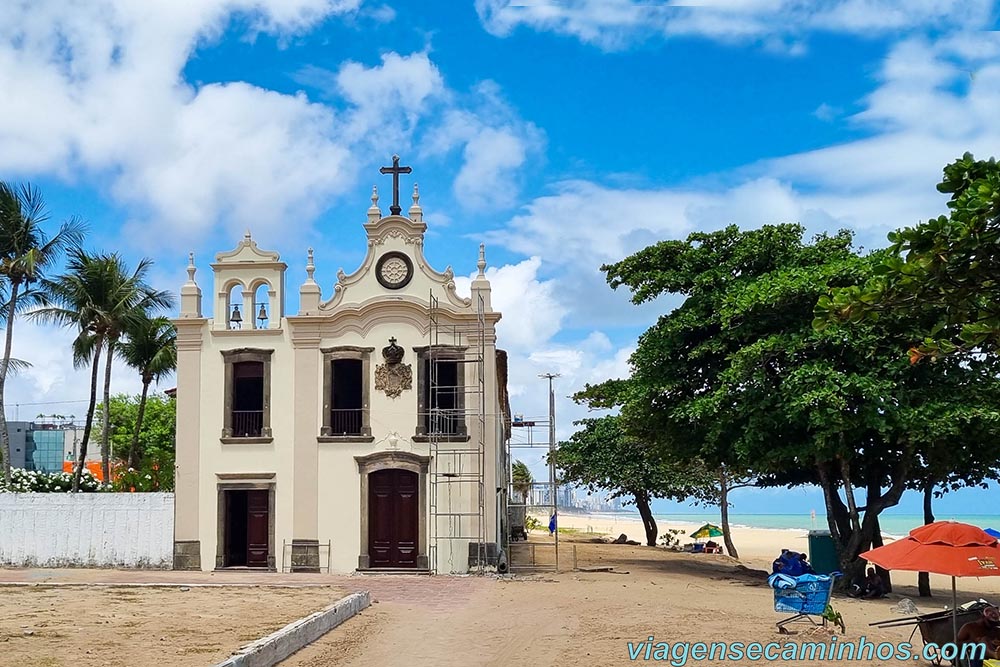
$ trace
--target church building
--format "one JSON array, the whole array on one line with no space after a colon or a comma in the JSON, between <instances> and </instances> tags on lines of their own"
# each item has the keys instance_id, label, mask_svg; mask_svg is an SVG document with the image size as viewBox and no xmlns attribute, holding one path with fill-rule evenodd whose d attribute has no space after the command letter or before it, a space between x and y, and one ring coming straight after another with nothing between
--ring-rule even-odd
<instances>
[{"instance_id":1,"label":"church building","mask_svg":"<svg viewBox=\"0 0 1000 667\"><path fill-rule=\"evenodd\" d=\"M336 283L326 296L315 278L314 250L308 249L296 314L286 313L286 266L277 253L261 249L248 232L232 250L216 254L205 314L192 255L176 324L178 355L174 568L193 570L244 568L299 572L403 569L445 573L475 571L494 561L501 531L507 470L504 447L510 432L505 353L496 348L495 327L501 316L492 306L483 245L469 298L457 293L452 267L438 272L423 257L425 226L416 184L407 216L399 204L399 175L411 171L395 158L382 172L393 176L393 203L384 217L374 188L366 223L367 255L355 272L338 271Z\"/></svg>"}]
</instances>

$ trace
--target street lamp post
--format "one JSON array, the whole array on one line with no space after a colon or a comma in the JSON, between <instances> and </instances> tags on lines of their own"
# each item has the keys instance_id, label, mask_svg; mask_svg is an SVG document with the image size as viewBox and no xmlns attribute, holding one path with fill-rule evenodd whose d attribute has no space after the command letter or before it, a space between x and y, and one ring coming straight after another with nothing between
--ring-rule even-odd
<instances>
[{"instance_id":1,"label":"street lamp post","mask_svg":"<svg viewBox=\"0 0 1000 667\"><path fill-rule=\"evenodd\" d=\"M561 376L556 373L545 373L538 376L548 380L549 400L549 414L548 418L549 426L548 452L549 476L549 490L552 515L549 522L554 522L553 531L555 554L555 567L558 572L558 527L556 481L555 470L555 441L556 437L555 420L555 399L553 385L553 380Z\"/></svg>"}]
</instances>

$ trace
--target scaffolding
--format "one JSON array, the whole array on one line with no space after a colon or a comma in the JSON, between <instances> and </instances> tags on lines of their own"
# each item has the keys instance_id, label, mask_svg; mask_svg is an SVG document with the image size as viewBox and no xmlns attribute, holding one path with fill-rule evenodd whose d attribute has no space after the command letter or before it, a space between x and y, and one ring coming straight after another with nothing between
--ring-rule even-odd
<instances>
[{"instance_id":1,"label":"scaffolding","mask_svg":"<svg viewBox=\"0 0 1000 667\"><path fill-rule=\"evenodd\" d=\"M459 558L468 558L468 570L483 574L488 559L485 484L487 410L486 401L486 327L485 304L482 295L477 298L475 319L458 318L442 308L432 291L429 297L429 344L426 355L427 386L419 388L424 397L420 418L425 425L430 457L429 483L430 542L429 546L430 568L438 573L442 551L446 553L449 571L456 572L456 549Z\"/></svg>"},{"instance_id":2,"label":"scaffolding","mask_svg":"<svg viewBox=\"0 0 1000 667\"><path fill-rule=\"evenodd\" d=\"M559 560L558 505L558 486L555 470L555 401L551 382L555 375L547 374L542 376L549 380L549 414L547 419L527 419L515 416L512 421L512 436L507 445L505 458L507 484L505 522L502 534L502 546L508 558L508 567L512 573L559 571ZM544 452L547 474L547 481L533 481L523 489L513 481L512 465L522 458L532 459ZM547 539L529 533L525 524L527 517L542 518L548 528L555 528Z\"/></svg>"}]
</instances>

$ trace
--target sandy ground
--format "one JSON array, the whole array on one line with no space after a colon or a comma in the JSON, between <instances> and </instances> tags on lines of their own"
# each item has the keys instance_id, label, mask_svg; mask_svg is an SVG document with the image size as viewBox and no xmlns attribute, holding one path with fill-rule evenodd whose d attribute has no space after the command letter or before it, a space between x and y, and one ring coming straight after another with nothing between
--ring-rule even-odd
<instances>
[{"instance_id":1,"label":"sandy ground","mask_svg":"<svg viewBox=\"0 0 1000 667\"><path fill-rule=\"evenodd\" d=\"M294 588L182 588L49 586L0 586L0 666L9 667L134 667L141 665L172 667L206 667L226 658L236 649L342 597L343 593L332 587Z\"/></svg>"},{"instance_id":2,"label":"sandy ground","mask_svg":"<svg viewBox=\"0 0 1000 667\"><path fill-rule=\"evenodd\" d=\"M766 587L763 574L742 568L727 556L684 554L657 548L588 543L583 536L564 536L560 545L561 566L567 567L575 544L579 567L614 566L615 572L564 572L511 579L431 577L431 582L452 586L448 603L420 592L400 594L412 577L400 577L391 590L371 591L378 603L282 663L281 667L356 667L585 664L598 666L630 664L626 643L648 640L674 642L828 640L829 635L796 624L797 635L779 635L774 623L786 615L773 612L773 592ZM906 642L914 627L878 630L867 625L872 621L902 617L892 609L903 595L915 596L915 591L905 587L886 600L860 601L844 597L833 601L847 623L846 640ZM951 597L937 580L934 599L917 601L921 614L942 609ZM997 597L974 580L965 583L964 599ZM806 660L795 664L811 666L860 663ZM688 665L747 664L787 664L760 662L694 662ZM918 661L895 662L875 661L861 665L926 664ZM921 646L918 632L913 643Z\"/></svg>"},{"instance_id":3,"label":"sandy ground","mask_svg":"<svg viewBox=\"0 0 1000 667\"><path fill-rule=\"evenodd\" d=\"M765 570L779 548L806 549L803 531L736 529L735 539L745 561L741 564L726 556L671 552L662 548L594 543L586 528L641 538L641 525L619 519L601 526L602 517L573 517L561 516L562 528L582 520L581 532L561 534L559 550L561 572L505 577L290 575L267 573L217 573L107 570L0 570L0 582L30 584L0 586L0 666L17 667L161 665L165 667L207 667L239 647L352 591L370 590L374 605L283 663L281 667L465 667L469 665L629 665L627 642L714 642L829 641L829 635L798 624L792 636L779 635L774 623L785 616L773 611L773 592L765 585ZM950 579L933 576L934 598L917 599L914 574L894 574L895 591L888 599L866 602L838 596L833 603L848 624L844 641L900 642L909 640L913 626L883 629L869 627L869 622L902 617L894 609L902 597L912 598L922 614L942 610L950 604ZM1000 603L1000 578L959 580L960 602L982 597ZM530 537L540 562L554 555L552 538L539 531ZM897 664L922 665L923 661L802 661L799 665ZM162 582L171 588L109 588L95 583ZM665 664L785 664L789 663L688 661ZM612 567L613 572L573 571L574 556L579 568ZM188 592L176 588L185 582L193 585ZM288 586L263 588L252 584Z\"/></svg>"}]
</instances>

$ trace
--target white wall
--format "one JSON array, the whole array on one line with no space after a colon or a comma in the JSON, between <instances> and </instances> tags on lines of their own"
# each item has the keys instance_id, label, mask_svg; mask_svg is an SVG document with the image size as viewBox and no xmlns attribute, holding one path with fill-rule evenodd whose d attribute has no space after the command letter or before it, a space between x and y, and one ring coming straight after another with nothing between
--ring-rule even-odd
<instances>
[{"instance_id":1,"label":"white wall","mask_svg":"<svg viewBox=\"0 0 1000 667\"><path fill-rule=\"evenodd\" d=\"M0 493L0 565L28 567L124 567L169 568L172 563L174 497L172 493L83 493L77 494L31 493L24 494Z\"/></svg>"}]
</instances>

